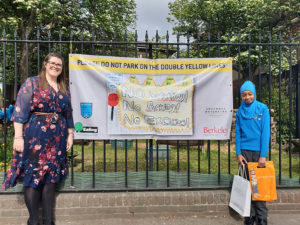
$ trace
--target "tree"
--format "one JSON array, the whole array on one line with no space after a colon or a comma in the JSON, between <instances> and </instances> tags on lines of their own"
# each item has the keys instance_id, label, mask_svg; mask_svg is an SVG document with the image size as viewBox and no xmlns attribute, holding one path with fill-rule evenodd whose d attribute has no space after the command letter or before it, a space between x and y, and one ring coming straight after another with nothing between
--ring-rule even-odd
<instances>
[{"instance_id":1,"label":"tree","mask_svg":"<svg viewBox=\"0 0 300 225\"><path fill-rule=\"evenodd\" d=\"M225 0L221 1L213 0L177 0L169 3L170 15L173 17L169 17L168 20L175 23L174 30L176 33L185 35L189 33L196 38L196 34L200 29L204 29L205 32L215 33L219 32L223 35L230 33L254 34L263 33L270 33L274 34L280 32L285 33L291 31L292 23L291 21L298 16L300 6L300 2L296 0L250 0Z\"/></svg>"},{"instance_id":2,"label":"tree","mask_svg":"<svg viewBox=\"0 0 300 225\"><path fill-rule=\"evenodd\" d=\"M296 37L299 33L299 27L295 26L292 21L298 16L300 6L300 2L296 0L237 0L225 0L221 1L213 0L176 0L168 4L170 11L168 21L174 23L173 31L180 35L191 35L195 40L199 40L199 35L209 34L211 42L222 42L230 41L231 43L246 42L250 41L253 42L277 42L284 41L289 42L290 32ZM240 60L242 67L242 74L248 74L248 61L249 51L248 46L241 47ZM257 46L251 49L251 54L252 77L258 67L258 60L259 48ZM289 50L285 47L282 54L282 69L285 70L289 68ZM269 48L261 48L262 57L261 60L262 65L268 65L269 61L268 52ZM272 62L278 62L279 59L278 52L279 47L272 47L271 56ZM237 62L237 49L232 48L231 54ZM227 54L228 47L221 47L221 54ZM278 74L278 67L272 65L272 73ZM295 56L292 64L296 63ZM238 40L238 34L240 34L240 40ZM293 56L296 54L294 50Z\"/></svg>"},{"instance_id":3,"label":"tree","mask_svg":"<svg viewBox=\"0 0 300 225\"><path fill-rule=\"evenodd\" d=\"M134 0L0 0L0 25L5 28L8 34L5 38L9 38L13 39L13 30L16 28L22 40L33 38L35 39L39 28L41 39L46 38L51 30L52 37L57 37L60 35L64 38L69 38L69 31L72 30L75 39L79 36L81 31L88 31L85 33L90 35L93 31L96 36L104 37L110 39L115 35L119 35L131 26L135 26L136 16L135 9L136 5ZM24 42L21 48L21 53L19 67L19 72L21 77L21 81L24 81L26 77L25 64L26 66L26 46ZM28 43L28 52L32 52L36 46L32 43Z\"/></svg>"}]
</instances>

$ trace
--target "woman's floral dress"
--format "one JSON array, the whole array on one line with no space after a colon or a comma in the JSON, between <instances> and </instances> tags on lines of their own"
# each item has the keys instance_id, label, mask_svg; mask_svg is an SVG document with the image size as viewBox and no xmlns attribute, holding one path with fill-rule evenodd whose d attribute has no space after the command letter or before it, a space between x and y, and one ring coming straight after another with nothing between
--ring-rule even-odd
<instances>
[{"instance_id":1,"label":"woman's floral dress","mask_svg":"<svg viewBox=\"0 0 300 225\"><path fill-rule=\"evenodd\" d=\"M18 182L23 182L23 186L37 188L40 184L53 183L57 183L62 179L67 177L68 171L66 144L68 132L67 128L74 128L73 121L70 94L68 90L67 96L59 91L57 93L52 87L48 86L48 90L44 90L39 87L39 77L35 76L27 79L20 89L18 94L12 119L14 122L23 123L24 147L24 154L14 151L11 167L7 173L2 186L4 189L15 186ZM33 112L53 113L55 112L59 115L56 123L51 122L52 115L37 115Z\"/></svg>"}]
</instances>

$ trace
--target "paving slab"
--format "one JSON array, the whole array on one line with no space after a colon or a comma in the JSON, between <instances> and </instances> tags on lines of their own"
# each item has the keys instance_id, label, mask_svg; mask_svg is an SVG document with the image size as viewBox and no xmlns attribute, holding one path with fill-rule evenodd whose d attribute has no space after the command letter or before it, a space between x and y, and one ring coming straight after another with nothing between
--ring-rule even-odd
<instances>
[{"instance_id":1,"label":"paving slab","mask_svg":"<svg viewBox=\"0 0 300 225\"><path fill-rule=\"evenodd\" d=\"M155 214L151 215L141 216L122 217L122 216L113 218L109 217L97 216L94 215L90 217L89 216L67 217L61 217L56 220L56 225L120 225L242 225L243 223L242 218L235 216L206 216L194 214L174 216L174 215L163 214L163 215ZM300 218L300 214L296 213L291 214L270 214L268 224L271 225L299 225ZM26 222L16 218L8 219L10 218L6 218L2 221L0 217L0 225L26 225Z\"/></svg>"}]
</instances>

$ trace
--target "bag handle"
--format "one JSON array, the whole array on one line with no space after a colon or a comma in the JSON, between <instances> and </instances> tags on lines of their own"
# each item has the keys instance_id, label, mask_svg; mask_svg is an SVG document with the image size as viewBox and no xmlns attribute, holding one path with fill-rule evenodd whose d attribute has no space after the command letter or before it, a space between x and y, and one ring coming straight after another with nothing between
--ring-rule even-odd
<instances>
[{"instance_id":1,"label":"bag handle","mask_svg":"<svg viewBox=\"0 0 300 225\"><path fill-rule=\"evenodd\" d=\"M247 178L246 165L245 164L243 165L239 165L238 171L238 175L244 178Z\"/></svg>"}]
</instances>

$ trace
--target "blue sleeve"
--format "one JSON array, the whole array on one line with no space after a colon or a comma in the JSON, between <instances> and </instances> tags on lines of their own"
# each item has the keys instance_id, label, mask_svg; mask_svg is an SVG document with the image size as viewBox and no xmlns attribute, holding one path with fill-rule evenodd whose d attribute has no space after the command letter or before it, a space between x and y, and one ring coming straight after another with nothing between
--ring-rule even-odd
<instances>
[{"instance_id":1,"label":"blue sleeve","mask_svg":"<svg viewBox=\"0 0 300 225\"><path fill-rule=\"evenodd\" d=\"M236 153L236 155L240 155L241 153L241 134L240 119L239 113L237 110L236 117L236 121L235 136Z\"/></svg>"},{"instance_id":2,"label":"blue sleeve","mask_svg":"<svg viewBox=\"0 0 300 225\"><path fill-rule=\"evenodd\" d=\"M14 108L11 104L8 109L6 111L6 117L8 121L10 121Z\"/></svg>"},{"instance_id":3,"label":"blue sleeve","mask_svg":"<svg viewBox=\"0 0 300 225\"><path fill-rule=\"evenodd\" d=\"M261 129L261 143L260 156L262 157L266 157L269 149L270 135L270 114L268 108L266 107L263 113L262 120L263 121Z\"/></svg>"},{"instance_id":4,"label":"blue sleeve","mask_svg":"<svg viewBox=\"0 0 300 225\"><path fill-rule=\"evenodd\" d=\"M13 115L11 119L12 121L20 123L26 123L28 120L30 116L30 112L32 100L33 92L33 83L31 79L32 78L28 78L21 87L18 93L14 110Z\"/></svg>"},{"instance_id":5,"label":"blue sleeve","mask_svg":"<svg viewBox=\"0 0 300 225\"><path fill-rule=\"evenodd\" d=\"M4 119L4 114L0 108L0 119Z\"/></svg>"}]
</instances>

